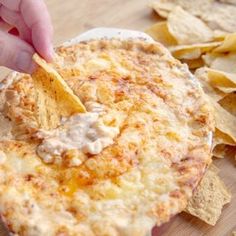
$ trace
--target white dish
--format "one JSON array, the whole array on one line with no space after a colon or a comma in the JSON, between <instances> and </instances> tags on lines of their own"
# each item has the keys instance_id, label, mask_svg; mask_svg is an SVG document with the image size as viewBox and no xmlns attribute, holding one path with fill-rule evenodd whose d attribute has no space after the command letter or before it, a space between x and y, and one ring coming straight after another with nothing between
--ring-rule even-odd
<instances>
[{"instance_id":1,"label":"white dish","mask_svg":"<svg viewBox=\"0 0 236 236\"><path fill-rule=\"evenodd\" d=\"M113 28L95 28L83 33L72 39L62 44L64 46L72 45L82 41L87 41L93 39L101 39L105 38L109 39L113 38L128 39L134 39L141 38L149 42L154 42L154 40L148 35L144 33L143 32L130 30Z\"/></svg>"},{"instance_id":2,"label":"white dish","mask_svg":"<svg viewBox=\"0 0 236 236\"><path fill-rule=\"evenodd\" d=\"M138 31L129 30L113 28L96 28L79 35L73 39L69 40L62 44L64 46L69 46L78 43L82 41L86 41L94 39L101 39L105 38L109 39L113 38L126 39L135 39L139 38L143 39L148 42L152 43L155 42L150 36L142 32ZM12 80L5 84L4 84L0 82L0 90L7 87L11 84L14 79L17 79L18 72L13 72L8 76L12 78ZM212 144L213 134L211 131L208 136L208 138L207 142L211 148ZM0 230L2 234L7 236L11 234L7 233L6 232L6 231L1 228L5 226L3 225L0 220ZM195 80L196 84L196 86L200 86L200 85L193 75L191 78Z\"/></svg>"}]
</instances>

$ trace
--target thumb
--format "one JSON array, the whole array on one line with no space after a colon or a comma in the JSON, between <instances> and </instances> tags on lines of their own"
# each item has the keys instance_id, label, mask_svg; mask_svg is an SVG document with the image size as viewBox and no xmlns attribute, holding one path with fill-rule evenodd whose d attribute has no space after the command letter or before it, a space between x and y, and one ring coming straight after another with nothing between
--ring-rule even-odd
<instances>
[{"instance_id":1,"label":"thumb","mask_svg":"<svg viewBox=\"0 0 236 236\"><path fill-rule=\"evenodd\" d=\"M33 61L32 62L32 57L35 51L34 50L29 44L17 37L2 31L0 31L0 64L1 66L5 66L11 69L21 72L28 73L32 73L35 67L35 65Z\"/></svg>"}]
</instances>

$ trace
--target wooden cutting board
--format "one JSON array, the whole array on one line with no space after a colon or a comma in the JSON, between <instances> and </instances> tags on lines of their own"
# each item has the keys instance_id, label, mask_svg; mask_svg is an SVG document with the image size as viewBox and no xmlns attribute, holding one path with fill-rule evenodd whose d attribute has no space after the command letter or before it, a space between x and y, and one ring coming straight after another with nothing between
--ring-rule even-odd
<instances>
[{"instance_id":1,"label":"wooden cutting board","mask_svg":"<svg viewBox=\"0 0 236 236\"><path fill-rule=\"evenodd\" d=\"M54 37L56 45L68 40L89 29L97 27L114 27L138 30L142 31L150 25L160 20L156 14L155 15L148 6L148 0L89 0L85 1L75 0L71 0L67 1L63 0L46 0L53 21L55 34ZM168 224L162 227L161 232L158 236L231 236L233 231L236 231L236 164L235 160L227 159L223 159L221 160L216 160L215 163L221 170L220 174L228 188L231 190L233 197L231 203L224 207L223 213L216 226L212 227L197 219L185 213L183 213L177 216ZM0 72L0 78L2 78L6 71L1 69ZM5 235L1 233L1 227L0 229L0 236Z\"/></svg>"}]
</instances>

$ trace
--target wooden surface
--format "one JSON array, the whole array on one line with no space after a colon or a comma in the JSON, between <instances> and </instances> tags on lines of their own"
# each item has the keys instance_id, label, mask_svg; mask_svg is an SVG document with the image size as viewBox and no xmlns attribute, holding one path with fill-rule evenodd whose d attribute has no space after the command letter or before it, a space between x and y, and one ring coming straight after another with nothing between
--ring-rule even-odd
<instances>
[{"instance_id":1,"label":"wooden surface","mask_svg":"<svg viewBox=\"0 0 236 236\"><path fill-rule=\"evenodd\" d=\"M152 22L156 22L156 15L152 13L151 9L147 6L149 1L145 0L87 0L83 1L77 0L46 0L49 10L51 14L54 26L55 32L55 44L60 43L77 35L80 33L92 28L99 27L115 27L131 29L143 30Z\"/></svg>"},{"instance_id":2,"label":"wooden surface","mask_svg":"<svg viewBox=\"0 0 236 236\"><path fill-rule=\"evenodd\" d=\"M87 30L96 27L100 27L104 26L109 27L115 27L139 30L141 31L151 24L156 22L158 18L147 6L149 0L79 0L46 0L52 19L55 31L54 38L54 44L57 45L66 40L70 39ZM236 174L235 161L230 159L226 159L222 160L217 160L216 164L221 170L220 174L227 186L231 190L233 197L231 203L224 207L223 213L216 226L213 227L206 224L195 218L183 213L175 217L170 224L164 226L162 236L231 236L232 231L236 229ZM2 78L6 71L1 69L0 76Z\"/></svg>"}]
</instances>

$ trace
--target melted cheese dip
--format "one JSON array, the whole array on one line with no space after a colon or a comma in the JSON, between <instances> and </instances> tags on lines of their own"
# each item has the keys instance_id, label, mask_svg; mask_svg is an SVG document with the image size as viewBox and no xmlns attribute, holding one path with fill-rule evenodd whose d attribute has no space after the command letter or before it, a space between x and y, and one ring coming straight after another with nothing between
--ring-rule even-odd
<instances>
[{"instance_id":1,"label":"melted cheese dip","mask_svg":"<svg viewBox=\"0 0 236 236\"><path fill-rule=\"evenodd\" d=\"M58 155L62 155L64 151L78 149L85 153L94 154L92 155L98 154L106 147L114 143L114 139L119 133L119 129L116 127L112 127L104 125L102 121L98 119L102 109L98 106L93 104L89 104L88 108L91 108L92 112L83 113L77 114L68 118L63 118L59 127L53 130L47 131L42 130L36 134L38 138L42 139L42 143L37 147L37 152L44 162L49 163L53 162L53 156Z\"/></svg>"}]
</instances>

